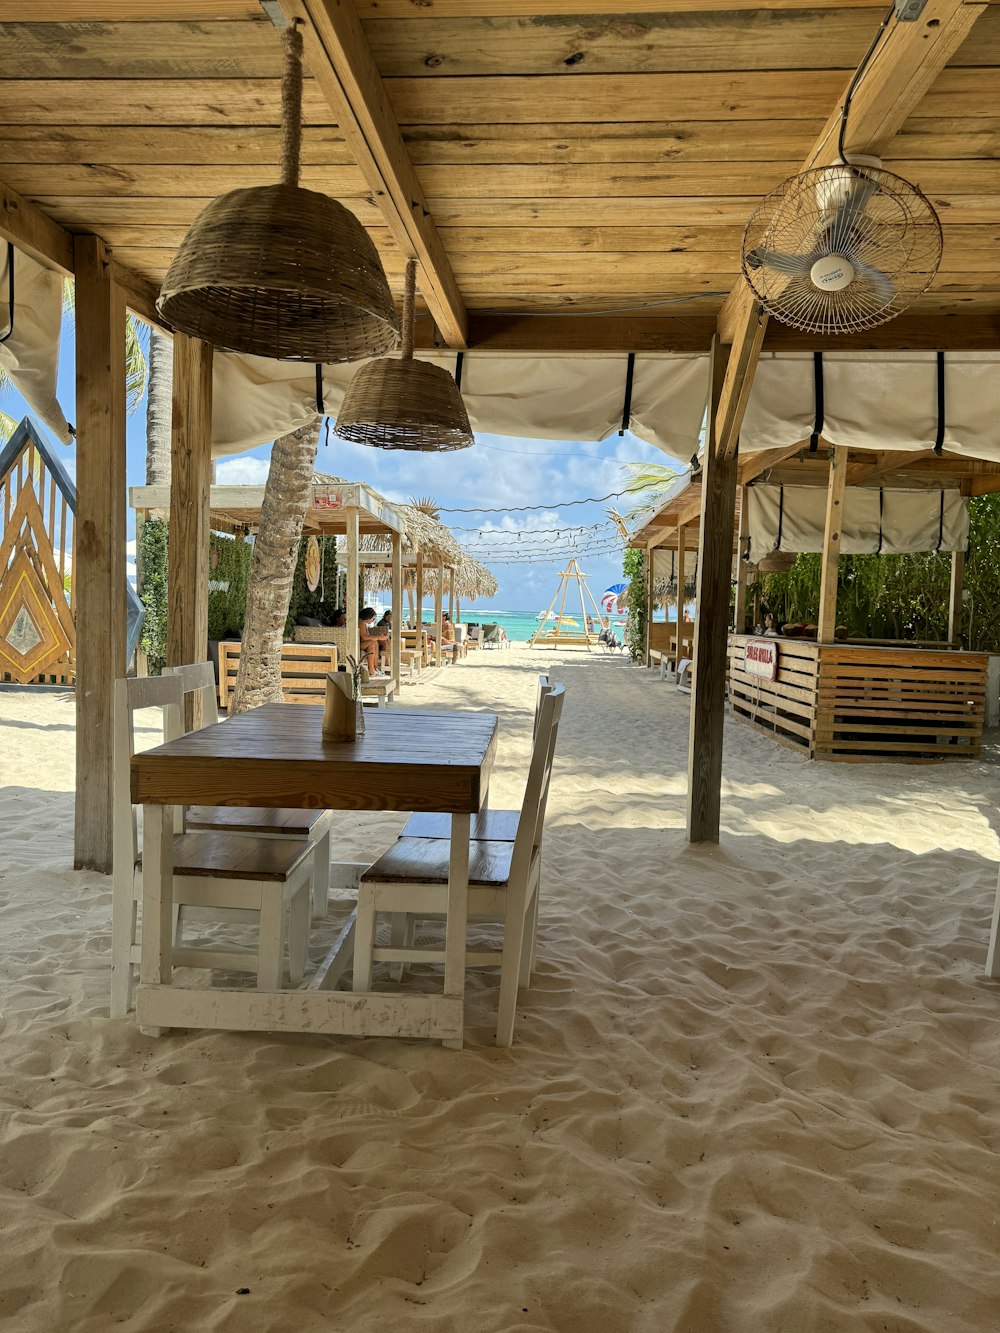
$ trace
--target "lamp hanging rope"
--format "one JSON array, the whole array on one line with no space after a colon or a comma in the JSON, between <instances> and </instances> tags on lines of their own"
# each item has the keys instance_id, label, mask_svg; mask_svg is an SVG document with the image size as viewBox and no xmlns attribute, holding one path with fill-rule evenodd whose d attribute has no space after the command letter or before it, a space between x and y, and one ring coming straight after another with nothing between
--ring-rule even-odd
<instances>
[{"instance_id":1,"label":"lamp hanging rope","mask_svg":"<svg viewBox=\"0 0 1000 1333\"><path fill-rule=\"evenodd\" d=\"M297 20L285 32L285 57L282 86L281 184L229 191L208 205L189 229L167 273L156 307L172 327L223 349L284 360L320 363L345 362L382 354L399 344L399 328L391 294L376 248L359 220L335 199L299 186L302 128L302 35Z\"/></svg>"},{"instance_id":2,"label":"lamp hanging rope","mask_svg":"<svg viewBox=\"0 0 1000 1333\"><path fill-rule=\"evenodd\" d=\"M336 434L345 440L373 447L419 451L446 451L468 447L474 442L462 396L452 375L445 368L413 358L416 260L407 261L403 306L401 359L380 358L359 368L346 390L335 428Z\"/></svg>"}]
</instances>

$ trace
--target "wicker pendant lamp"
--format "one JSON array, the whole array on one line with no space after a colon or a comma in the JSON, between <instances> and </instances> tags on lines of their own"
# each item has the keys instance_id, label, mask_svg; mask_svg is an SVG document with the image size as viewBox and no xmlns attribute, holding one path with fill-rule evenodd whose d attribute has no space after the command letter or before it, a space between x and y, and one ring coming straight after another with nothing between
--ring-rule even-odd
<instances>
[{"instance_id":1,"label":"wicker pendant lamp","mask_svg":"<svg viewBox=\"0 0 1000 1333\"><path fill-rule=\"evenodd\" d=\"M442 367L413 358L415 282L416 260L407 262L403 312L402 359L381 358L359 368L347 388L336 423L336 434L347 441L375 447L419 451L448 451L472 446L474 440L461 393L452 375Z\"/></svg>"},{"instance_id":2,"label":"wicker pendant lamp","mask_svg":"<svg viewBox=\"0 0 1000 1333\"><path fill-rule=\"evenodd\" d=\"M383 354L399 344L399 330L394 305L378 253L361 223L343 205L323 194L299 187L302 125L302 37L296 21L286 31L282 99L281 184L234 190L212 201L193 223L175 256L163 284L156 308L173 327L222 349L289 361L346 362Z\"/></svg>"}]
</instances>

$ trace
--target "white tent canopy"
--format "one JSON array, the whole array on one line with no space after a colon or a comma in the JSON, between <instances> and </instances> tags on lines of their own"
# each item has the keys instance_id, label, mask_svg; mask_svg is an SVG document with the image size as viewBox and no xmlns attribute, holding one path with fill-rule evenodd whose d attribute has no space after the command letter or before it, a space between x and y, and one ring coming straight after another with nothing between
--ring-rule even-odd
<instances>
[{"instance_id":1,"label":"white tent canopy","mask_svg":"<svg viewBox=\"0 0 1000 1333\"><path fill-rule=\"evenodd\" d=\"M0 339L0 365L34 413L53 433L61 443L68 444L72 438L65 416L56 399L56 391L63 303L63 279L59 274L39 264L5 243L0 248ZM13 256L14 297L12 318L10 295L10 264Z\"/></svg>"},{"instance_id":2,"label":"white tent canopy","mask_svg":"<svg viewBox=\"0 0 1000 1333\"><path fill-rule=\"evenodd\" d=\"M523 356L475 351L462 355L461 390L474 431L539 439L601 441L620 429L626 416L635 435L674 457L687 460L696 449L705 409L708 363L704 356L636 355L630 390L627 394L629 356ZM315 367L243 355L217 354L214 365L213 451L216 456L245 451L309 422L320 409L335 418L347 385L360 363L323 367L321 394L318 390ZM426 353L419 357L456 372L456 352Z\"/></svg>"},{"instance_id":3,"label":"white tent canopy","mask_svg":"<svg viewBox=\"0 0 1000 1333\"><path fill-rule=\"evenodd\" d=\"M840 548L843 554L879 553L888 555L922 551L964 551L968 544L969 526L968 503L958 490L917 490L852 487L845 492ZM747 489L750 563L755 564L772 552L819 552L823 550L827 492L825 487L757 483Z\"/></svg>"},{"instance_id":4,"label":"white tent canopy","mask_svg":"<svg viewBox=\"0 0 1000 1333\"><path fill-rule=\"evenodd\" d=\"M946 452L1000 462L1000 352L949 352L943 356L943 412L939 414L938 355L934 352L830 352L822 354L820 408L817 413L817 375L821 371L812 353L778 353L761 357L740 435L741 453L790 446L818 431L828 444L858 449L926 451L937 443L940 418L942 447Z\"/></svg>"}]
</instances>

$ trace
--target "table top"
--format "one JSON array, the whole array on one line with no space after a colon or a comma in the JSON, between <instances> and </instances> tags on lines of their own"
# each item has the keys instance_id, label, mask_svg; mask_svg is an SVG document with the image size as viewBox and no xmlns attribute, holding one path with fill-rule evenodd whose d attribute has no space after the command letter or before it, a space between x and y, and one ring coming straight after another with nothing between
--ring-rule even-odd
<instances>
[{"instance_id":1,"label":"table top","mask_svg":"<svg viewBox=\"0 0 1000 1333\"><path fill-rule=\"evenodd\" d=\"M482 808L495 758L498 722L494 714L394 707L365 712L366 733L354 740L336 740L322 736L322 707L275 703L258 708L134 756L131 762L132 799L135 803L258 806L277 808L403 810L474 814Z\"/></svg>"}]
</instances>

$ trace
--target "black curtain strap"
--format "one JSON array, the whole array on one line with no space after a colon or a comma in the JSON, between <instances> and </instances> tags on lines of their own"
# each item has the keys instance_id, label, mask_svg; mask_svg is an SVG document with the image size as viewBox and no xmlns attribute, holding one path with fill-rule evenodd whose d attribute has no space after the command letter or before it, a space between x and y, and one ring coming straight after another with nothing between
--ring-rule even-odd
<instances>
[{"instance_id":1,"label":"black curtain strap","mask_svg":"<svg viewBox=\"0 0 1000 1333\"><path fill-rule=\"evenodd\" d=\"M0 344L6 343L14 332L15 278L15 252L13 243L8 242L7 251L8 285L8 300L9 304L8 317L8 328L0 337Z\"/></svg>"},{"instance_id":2,"label":"black curtain strap","mask_svg":"<svg viewBox=\"0 0 1000 1333\"><path fill-rule=\"evenodd\" d=\"M464 351L458 351L456 357L455 373L454 376L457 388L461 390L464 361Z\"/></svg>"},{"instance_id":3,"label":"black curtain strap","mask_svg":"<svg viewBox=\"0 0 1000 1333\"><path fill-rule=\"evenodd\" d=\"M935 440L933 448L935 455L942 456L946 421L945 370L945 351L937 351L937 424Z\"/></svg>"},{"instance_id":4,"label":"black curtain strap","mask_svg":"<svg viewBox=\"0 0 1000 1333\"><path fill-rule=\"evenodd\" d=\"M943 489L940 493L939 520L939 528L937 544L935 550L940 552L943 543L944 533L945 507L945 493Z\"/></svg>"},{"instance_id":5,"label":"black curtain strap","mask_svg":"<svg viewBox=\"0 0 1000 1333\"><path fill-rule=\"evenodd\" d=\"M882 550L883 542L884 494L884 490L881 486L879 489L879 525L878 542L875 553L880 554Z\"/></svg>"},{"instance_id":6,"label":"black curtain strap","mask_svg":"<svg viewBox=\"0 0 1000 1333\"><path fill-rule=\"evenodd\" d=\"M618 433L621 438L628 429L630 422L635 360L635 353L628 353L621 425Z\"/></svg>"},{"instance_id":7,"label":"black curtain strap","mask_svg":"<svg viewBox=\"0 0 1000 1333\"><path fill-rule=\"evenodd\" d=\"M315 368L315 402L316 412L321 415L325 414L323 375L323 367L321 363L316 363Z\"/></svg>"},{"instance_id":8,"label":"black curtain strap","mask_svg":"<svg viewBox=\"0 0 1000 1333\"><path fill-rule=\"evenodd\" d=\"M814 397L814 425L809 444L809 452L816 452L825 422L824 379L822 352L814 352L813 357Z\"/></svg>"},{"instance_id":9,"label":"black curtain strap","mask_svg":"<svg viewBox=\"0 0 1000 1333\"><path fill-rule=\"evenodd\" d=\"M778 522L776 542L774 550L780 551L781 545L783 526L784 496L784 488L782 484L779 488L779 505Z\"/></svg>"}]
</instances>

